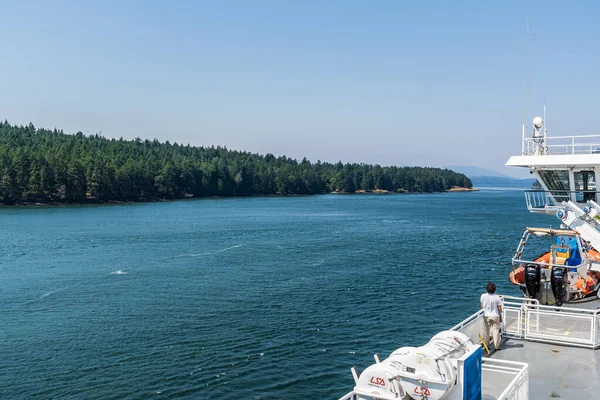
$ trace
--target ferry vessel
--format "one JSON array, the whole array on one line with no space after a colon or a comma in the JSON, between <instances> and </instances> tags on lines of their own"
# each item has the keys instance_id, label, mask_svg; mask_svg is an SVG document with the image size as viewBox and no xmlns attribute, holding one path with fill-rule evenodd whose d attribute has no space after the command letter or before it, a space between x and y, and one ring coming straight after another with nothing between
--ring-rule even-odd
<instances>
[{"instance_id":1,"label":"ferry vessel","mask_svg":"<svg viewBox=\"0 0 600 400\"><path fill-rule=\"evenodd\" d=\"M354 366L351 370L355 383L354 389L339 400L487 400L600 399L600 303L598 291L600 284L600 196L596 184L600 171L600 135L570 136L548 136L542 118L535 117L531 133L523 125L521 154L510 158L505 165L527 168L537 179L542 189L525 191L526 206L532 212L553 215L560 229L527 227L518 244L509 278L522 291L522 296L503 296L503 323L501 351L496 352L483 344L484 321L482 309L455 326L434 336L429 342L419 347L401 347L384 360L375 354L375 363L360 373ZM533 245L534 240L547 240L545 247Z\"/></svg>"}]
</instances>

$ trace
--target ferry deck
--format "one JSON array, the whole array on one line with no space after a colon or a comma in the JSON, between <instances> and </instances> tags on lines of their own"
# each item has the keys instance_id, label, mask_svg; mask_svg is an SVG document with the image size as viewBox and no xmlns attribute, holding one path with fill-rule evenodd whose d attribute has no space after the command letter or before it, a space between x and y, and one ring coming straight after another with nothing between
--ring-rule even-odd
<instances>
[{"instance_id":1,"label":"ferry deck","mask_svg":"<svg viewBox=\"0 0 600 400\"><path fill-rule=\"evenodd\" d=\"M352 391L339 400L412 399L424 400L439 399L457 400L472 399L495 400L600 399L600 294L600 280L593 280L586 298L570 302L571 294L566 295L564 304L544 305L537 298L503 296L503 340L500 351L484 352L480 364L481 392L469 398L462 389L469 386L465 379L444 383L463 387L449 392L439 392L434 396L426 386L432 383L420 378L421 391L407 392L401 390L376 393L372 387L361 393ZM528 211L558 216L561 229L570 231L591 249L600 250L600 193L597 189L597 178L600 174L600 135L568 136L548 137L542 118L536 117L533 122L533 134L529 135L527 126L523 125L521 154L510 158L506 165L527 168L537 179L539 189L524 191ZM483 310L479 310L451 329L465 335L474 344L481 344L480 334L484 331ZM586 257L579 269L572 269L585 278L586 274L598 277L600 273L600 259ZM562 268L566 266L553 263L529 261L529 264ZM403 379L403 368L397 376L389 375L390 380ZM519 248L514 262L521 263ZM458 369L464 372L464 365L459 360ZM357 370L352 371L358 383Z\"/></svg>"},{"instance_id":2,"label":"ferry deck","mask_svg":"<svg viewBox=\"0 0 600 400\"><path fill-rule=\"evenodd\" d=\"M566 304L559 308L548 306L541 306L534 302L519 298L505 297L505 328L501 350L484 357L484 364L482 382L483 400L517 399L526 399L537 400L557 398L566 399L594 399L600 397L600 354L597 350L600 346L600 314L598 310L600 303L598 299L577 304ZM527 364L525 376L520 379L516 364L514 372L502 374L485 367L487 360L498 360L515 363ZM473 328L481 324L480 317L472 316L473 320L465 325L454 327L460 330L474 332ZM524 384L528 385L528 390L522 390Z\"/></svg>"},{"instance_id":3,"label":"ferry deck","mask_svg":"<svg viewBox=\"0 0 600 400\"><path fill-rule=\"evenodd\" d=\"M560 398L571 400L600 398L600 353L600 309L600 300L596 298L582 303L566 304L561 307L540 305L537 300L523 297L502 296L504 305L503 313L504 323L501 350L496 352L492 348L490 355L483 351L481 383L481 400L543 400ZM469 337L473 343L480 343L480 334L483 330L483 310L480 310L450 329L463 333ZM338 400L370 400L380 398L361 395L353 391Z\"/></svg>"},{"instance_id":4,"label":"ferry deck","mask_svg":"<svg viewBox=\"0 0 600 400\"><path fill-rule=\"evenodd\" d=\"M494 359L522 362L528 364L529 382L529 399L536 400L555 398L568 399L594 399L600 391L600 382L594 378L600 376L600 356L597 351L569 346L519 340L510 338L504 343L502 350L492 355ZM509 386L511 376L499 377L483 377L483 399L498 399L505 388Z\"/></svg>"}]
</instances>

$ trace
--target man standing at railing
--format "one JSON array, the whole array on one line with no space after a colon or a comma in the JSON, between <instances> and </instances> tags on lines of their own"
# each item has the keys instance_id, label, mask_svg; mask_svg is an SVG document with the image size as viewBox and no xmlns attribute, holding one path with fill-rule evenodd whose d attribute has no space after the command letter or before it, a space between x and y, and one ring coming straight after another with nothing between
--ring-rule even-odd
<instances>
[{"instance_id":1,"label":"man standing at railing","mask_svg":"<svg viewBox=\"0 0 600 400\"><path fill-rule=\"evenodd\" d=\"M491 282L486 286L487 293L482 294L480 299L481 307L484 311L484 333L483 337L486 344L489 348L490 330L494 345L496 351L500 350L500 325L502 321L502 302L500 297L495 294L496 290L496 285Z\"/></svg>"}]
</instances>

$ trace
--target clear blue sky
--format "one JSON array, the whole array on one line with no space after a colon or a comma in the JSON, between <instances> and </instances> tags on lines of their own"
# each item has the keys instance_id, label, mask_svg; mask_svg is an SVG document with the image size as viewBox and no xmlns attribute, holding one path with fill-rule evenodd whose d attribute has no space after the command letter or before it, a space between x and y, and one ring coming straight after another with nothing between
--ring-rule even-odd
<instances>
[{"instance_id":1,"label":"clear blue sky","mask_svg":"<svg viewBox=\"0 0 600 400\"><path fill-rule=\"evenodd\" d=\"M520 152L520 127L524 120L525 6L523 1L279 1L71 1L0 1L0 117L13 123L62 128L69 133L80 130L87 134L99 132L108 137L152 138L196 145L217 145L263 153L285 154L297 158L403 165L475 165L511 173L502 166L509 156ZM595 2L530 1L530 119L542 110L544 93L548 104L547 126L550 134L600 133L595 118L598 112L600 57L600 6Z\"/></svg>"}]
</instances>

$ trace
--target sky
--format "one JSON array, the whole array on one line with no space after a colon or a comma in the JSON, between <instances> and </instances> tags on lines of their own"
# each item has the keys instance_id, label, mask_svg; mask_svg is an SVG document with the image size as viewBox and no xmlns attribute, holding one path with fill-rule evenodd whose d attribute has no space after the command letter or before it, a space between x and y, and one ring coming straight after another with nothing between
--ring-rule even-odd
<instances>
[{"instance_id":1,"label":"sky","mask_svg":"<svg viewBox=\"0 0 600 400\"><path fill-rule=\"evenodd\" d=\"M521 126L525 120L525 75L529 75L529 120L541 113L546 98L548 135L599 134L593 116L598 113L600 86L600 2L529 1L529 68L526 68L526 4L522 1L356 1L352 0L152 1L0 1L0 119L15 123L62 129L67 133L101 134L107 137L144 138L203 146L219 145L234 149L316 160L423 166L474 165L525 178L528 173L503 167L508 158L520 152Z\"/></svg>"}]
</instances>

